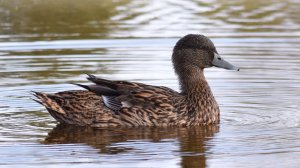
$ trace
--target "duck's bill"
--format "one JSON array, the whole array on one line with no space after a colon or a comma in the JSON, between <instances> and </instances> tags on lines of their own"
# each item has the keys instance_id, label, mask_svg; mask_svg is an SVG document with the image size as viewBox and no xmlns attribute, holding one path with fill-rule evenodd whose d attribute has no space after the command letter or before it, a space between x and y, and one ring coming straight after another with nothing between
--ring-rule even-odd
<instances>
[{"instance_id":1,"label":"duck's bill","mask_svg":"<svg viewBox=\"0 0 300 168\"><path fill-rule=\"evenodd\" d=\"M214 60L213 58L212 64L217 67L226 69L231 70L239 71L239 68L236 67L230 63L226 61L222 58L221 58L219 54L215 53L214 56Z\"/></svg>"}]
</instances>

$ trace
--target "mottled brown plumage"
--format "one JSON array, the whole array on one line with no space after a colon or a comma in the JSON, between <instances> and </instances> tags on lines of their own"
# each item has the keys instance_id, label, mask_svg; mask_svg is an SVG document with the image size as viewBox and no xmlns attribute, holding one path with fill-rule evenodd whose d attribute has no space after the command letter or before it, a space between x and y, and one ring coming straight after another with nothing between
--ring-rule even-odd
<instances>
[{"instance_id":1,"label":"mottled brown plumage","mask_svg":"<svg viewBox=\"0 0 300 168\"><path fill-rule=\"evenodd\" d=\"M58 122L83 126L100 127L109 127L126 126L130 127L145 126L194 126L218 123L220 113L218 105L204 76L203 70L208 67L215 66L227 69L239 70L221 58L218 54L213 43L207 37L200 35L191 34L185 36L178 41L174 48L172 58L175 71L178 75L181 88L181 93L165 87L152 86L140 83L121 81L112 81L98 78L90 74L87 79L95 84L91 85L78 85L88 90L86 91L68 91L51 94L36 92L33 94L38 98L37 102L41 103Z\"/></svg>"}]
</instances>

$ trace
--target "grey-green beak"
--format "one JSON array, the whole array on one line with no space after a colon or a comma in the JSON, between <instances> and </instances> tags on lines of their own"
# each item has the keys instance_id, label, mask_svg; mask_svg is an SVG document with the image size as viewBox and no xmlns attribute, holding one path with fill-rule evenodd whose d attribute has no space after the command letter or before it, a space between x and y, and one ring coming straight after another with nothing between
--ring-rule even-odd
<instances>
[{"instance_id":1,"label":"grey-green beak","mask_svg":"<svg viewBox=\"0 0 300 168\"><path fill-rule=\"evenodd\" d=\"M230 63L226 61L222 58L221 58L219 54L215 53L214 54L214 58L212 62L213 65L217 67L226 69L231 70L239 71L239 68L236 67Z\"/></svg>"}]
</instances>

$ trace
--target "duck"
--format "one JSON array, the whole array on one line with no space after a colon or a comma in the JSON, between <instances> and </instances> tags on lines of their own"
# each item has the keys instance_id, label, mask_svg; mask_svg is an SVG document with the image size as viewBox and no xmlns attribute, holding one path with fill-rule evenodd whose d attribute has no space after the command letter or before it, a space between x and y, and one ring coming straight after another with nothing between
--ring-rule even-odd
<instances>
[{"instance_id":1,"label":"duck","mask_svg":"<svg viewBox=\"0 0 300 168\"><path fill-rule=\"evenodd\" d=\"M172 59L173 66L179 81L180 91L176 91L164 86L154 86L136 82L107 80L87 73L87 80L92 83L87 85L79 84L74 83L85 90L76 90L64 91L52 94L33 91L34 100L44 106L53 118L60 123L73 125L99 128L120 127L167 127L180 126L184 127L217 124L220 122L220 109L206 80L204 73L204 68L217 67L225 69L238 71L240 69L225 60L219 55L213 42L206 36L199 34L188 34L179 39L173 48Z\"/></svg>"}]
</instances>

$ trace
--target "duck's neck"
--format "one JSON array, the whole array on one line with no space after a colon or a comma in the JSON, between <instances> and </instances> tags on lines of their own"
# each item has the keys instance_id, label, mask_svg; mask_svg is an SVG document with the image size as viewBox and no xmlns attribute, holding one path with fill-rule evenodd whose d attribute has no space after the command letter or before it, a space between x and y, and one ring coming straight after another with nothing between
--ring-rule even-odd
<instances>
[{"instance_id":1,"label":"duck's neck","mask_svg":"<svg viewBox=\"0 0 300 168\"><path fill-rule=\"evenodd\" d=\"M187 70L183 70L183 74L179 74L179 78L181 86L181 93L184 97L187 106L185 114L189 117L189 125L197 125L215 123L219 121L219 108L217 103L205 78L203 69L195 68L190 68Z\"/></svg>"},{"instance_id":2,"label":"duck's neck","mask_svg":"<svg viewBox=\"0 0 300 168\"><path fill-rule=\"evenodd\" d=\"M205 70L194 67L196 68L191 68L184 70L183 75L179 74L179 78L181 87L182 94L187 97L194 96L203 96L203 94L211 94L210 96L214 96L212 94L209 86L205 78L204 73L204 71Z\"/></svg>"}]
</instances>

